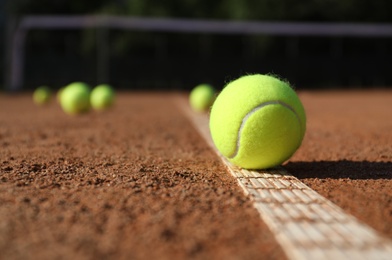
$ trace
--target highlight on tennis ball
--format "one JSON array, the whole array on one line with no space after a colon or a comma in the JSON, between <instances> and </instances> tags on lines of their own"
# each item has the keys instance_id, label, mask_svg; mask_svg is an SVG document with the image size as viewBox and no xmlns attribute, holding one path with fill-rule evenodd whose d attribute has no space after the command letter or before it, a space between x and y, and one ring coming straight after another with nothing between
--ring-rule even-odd
<instances>
[{"instance_id":1,"label":"highlight on tennis ball","mask_svg":"<svg viewBox=\"0 0 392 260\"><path fill-rule=\"evenodd\" d=\"M216 91L212 85L208 84L200 84L193 88L189 96L189 100L191 108L195 111L200 112L204 112L209 110L213 103L215 99L216 95Z\"/></svg>"},{"instance_id":2,"label":"highlight on tennis ball","mask_svg":"<svg viewBox=\"0 0 392 260\"><path fill-rule=\"evenodd\" d=\"M37 88L36 88L33 94L33 100L35 104L40 105L44 105L48 103L51 99L52 94L51 89L47 86L41 86Z\"/></svg>"},{"instance_id":3,"label":"highlight on tennis ball","mask_svg":"<svg viewBox=\"0 0 392 260\"><path fill-rule=\"evenodd\" d=\"M265 169L277 166L289 159L301 145L306 129L306 117L304 108L298 96L288 83L273 76L257 74L244 76L229 83L217 97L212 107L210 117L210 129L213 141L219 152L235 165L248 169Z\"/></svg>"},{"instance_id":4,"label":"highlight on tennis ball","mask_svg":"<svg viewBox=\"0 0 392 260\"><path fill-rule=\"evenodd\" d=\"M115 98L115 92L113 88L110 85L106 84L100 84L93 89L90 96L90 102L93 109L100 111L105 110L109 108L113 105Z\"/></svg>"},{"instance_id":5,"label":"highlight on tennis ball","mask_svg":"<svg viewBox=\"0 0 392 260\"><path fill-rule=\"evenodd\" d=\"M90 94L91 90L88 84L81 82L74 82L65 87L61 92L60 97L60 103L62 108L64 112L71 115L75 115L87 112L90 110Z\"/></svg>"}]
</instances>

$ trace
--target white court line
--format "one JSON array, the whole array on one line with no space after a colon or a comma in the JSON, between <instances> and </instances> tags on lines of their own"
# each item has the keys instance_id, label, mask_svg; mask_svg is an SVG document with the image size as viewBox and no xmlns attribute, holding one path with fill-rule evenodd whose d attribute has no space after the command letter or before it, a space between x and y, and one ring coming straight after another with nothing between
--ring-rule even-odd
<instances>
[{"instance_id":1,"label":"white court line","mask_svg":"<svg viewBox=\"0 0 392 260\"><path fill-rule=\"evenodd\" d=\"M220 157L230 173L237 179L239 185L247 196L249 196L262 219L274 234L277 241L281 246L287 257L292 260L307 259L312 260L367 259L388 260L392 259L392 241L379 235L375 230L360 222L354 217L347 214L340 208L313 190L290 174L282 167L265 171L251 171L238 168L226 160L216 149L210 136L208 115L191 111L186 98L180 95L178 103L201 135Z\"/></svg>"}]
</instances>

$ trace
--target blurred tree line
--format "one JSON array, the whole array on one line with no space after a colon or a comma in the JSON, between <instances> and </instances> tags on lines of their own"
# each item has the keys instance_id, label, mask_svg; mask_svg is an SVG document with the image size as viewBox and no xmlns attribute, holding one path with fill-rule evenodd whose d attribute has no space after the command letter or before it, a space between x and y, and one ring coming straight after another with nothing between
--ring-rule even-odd
<instances>
[{"instance_id":1,"label":"blurred tree line","mask_svg":"<svg viewBox=\"0 0 392 260\"><path fill-rule=\"evenodd\" d=\"M380 56L389 56L390 41L367 39L360 41L353 39L348 40L315 38L303 39L292 37L270 37L266 35L244 36L224 36L165 33L105 31L92 29L58 31L36 30L29 32L26 48L28 75L31 79L31 85L38 84L38 79L43 70L51 70L63 71L68 65L80 73L64 73L58 76L60 83L53 79L54 84L64 84L69 77L82 78L91 82L98 72L96 68L98 41L108 39L109 57L108 73L118 78L129 73L126 69L138 71L139 77L149 77L148 73L142 75L144 70L158 70L155 75L160 82L165 73L177 73L185 64L193 60L195 64L187 68L198 72L188 77L194 77L189 84L195 83L200 78L213 83L223 80L214 78L214 73L205 69L205 65L208 59L212 59L210 66L220 67L232 74L268 70L268 66L275 72L294 79L301 85L318 84L313 81L305 82L295 76L301 74L296 70L287 69L299 62L303 62L303 71L312 68L306 62L319 63L327 57L331 59L327 65L333 66L337 58L341 58L343 52L349 59L348 63L341 62L342 66L358 63L358 60L349 60L363 52L366 59L378 52ZM6 21L25 15L43 14L58 15L95 14L152 17L233 20L274 21L341 22L376 23L391 23L392 1L388 0L213 0L91 0L0 0L4 23L2 27L4 31ZM355 84L355 76L340 82L322 82L319 84ZM159 71L166 64L174 68L170 71ZM62 60L62 67L53 66L54 60ZM81 56L83 60L78 65L74 64ZM286 63L286 68L281 67L278 63ZM380 80L380 84L385 84L387 80Z\"/></svg>"}]
</instances>

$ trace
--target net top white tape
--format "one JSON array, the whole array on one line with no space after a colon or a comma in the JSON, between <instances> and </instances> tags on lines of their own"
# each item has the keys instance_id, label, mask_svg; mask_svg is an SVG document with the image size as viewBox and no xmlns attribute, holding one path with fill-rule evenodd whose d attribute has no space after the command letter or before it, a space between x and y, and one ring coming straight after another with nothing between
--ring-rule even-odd
<instances>
[{"instance_id":1,"label":"net top white tape","mask_svg":"<svg viewBox=\"0 0 392 260\"><path fill-rule=\"evenodd\" d=\"M262 34L277 35L312 36L377 37L392 37L392 24L386 23L382 24L362 23L317 23L295 22L291 21L287 22L261 21L235 21L213 20L187 19L134 17L124 16L96 15L29 15L22 17L20 24L21 28L47 28L45 29L55 28L59 29L64 28L108 27L112 28L132 30L141 30L173 32L198 33L235 34Z\"/></svg>"},{"instance_id":2,"label":"net top white tape","mask_svg":"<svg viewBox=\"0 0 392 260\"><path fill-rule=\"evenodd\" d=\"M262 219L274 234L277 241L281 246L289 259L379 259L392 259L392 242L386 238L379 236L376 231L366 225L361 223L355 218L347 214L340 208L313 190L290 174L282 167L266 171L248 171L234 166L217 152L229 171L237 180L244 193L251 198ZM216 151L210 136L208 124L208 116L204 114L196 114L191 111L185 99L180 98L181 107L187 114L196 128L209 144Z\"/></svg>"},{"instance_id":3,"label":"net top white tape","mask_svg":"<svg viewBox=\"0 0 392 260\"><path fill-rule=\"evenodd\" d=\"M125 30L133 30L163 32L192 33L206 33L236 35L251 35L260 34L290 36L323 36L334 37L338 36L345 37L392 37L392 24L386 23L382 24L360 23L315 23L293 22L253 21L233 21L211 20L159 18L119 16L101 15L29 15L20 17L18 25L13 34L11 55L10 74L10 81L7 87L10 90L18 90L22 88L24 77L24 48L27 32L32 29L81 29L102 27L107 28Z\"/></svg>"}]
</instances>

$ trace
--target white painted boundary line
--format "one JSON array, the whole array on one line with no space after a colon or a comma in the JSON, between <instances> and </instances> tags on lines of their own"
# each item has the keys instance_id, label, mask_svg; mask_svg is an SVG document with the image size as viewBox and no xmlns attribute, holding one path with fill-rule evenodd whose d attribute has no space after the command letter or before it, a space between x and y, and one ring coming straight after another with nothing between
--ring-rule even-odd
<instances>
[{"instance_id":1,"label":"white painted boundary line","mask_svg":"<svg viewBox=\"0 0 392 260\"><path fill-rule=\"evenodd\" d=\"M349 259L372 259L383 260L392 259L392 242L380 236L373 229L362 223L352 216L345 214L343 210L304 184L281 167L266 171L252 171L244 170L234 166L218 153L211 139L208 125L209 121L207 114L197 114L190 109L186 99L180 96L179 101L181 107L199 132L208 143L218 154L231 174L235 177L246 195L250 197L263 220L274 234L277 241L282 247L288 258L294 260L302 259L317 260L324 259L328 260Z\"/></svg>"}]
</instances>

